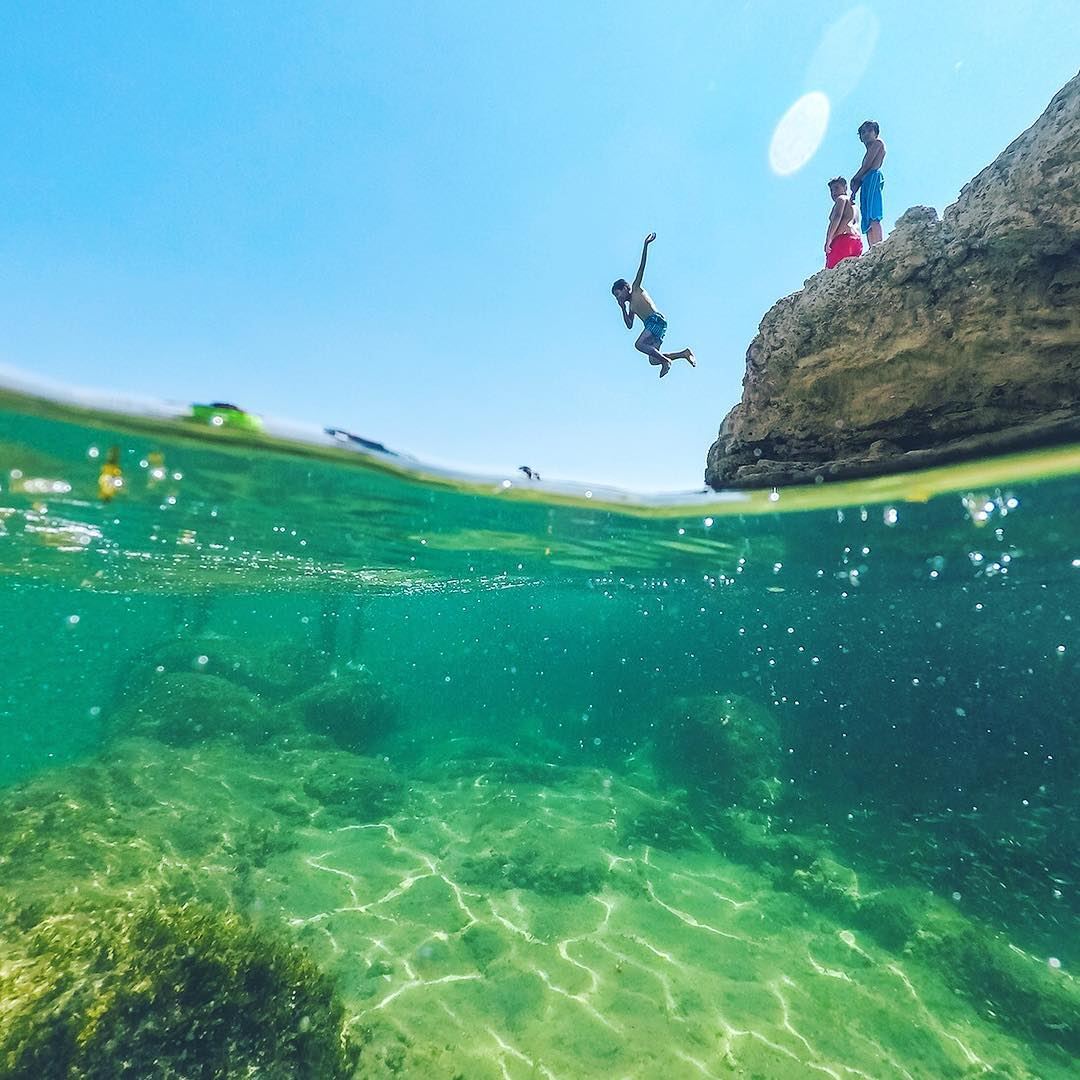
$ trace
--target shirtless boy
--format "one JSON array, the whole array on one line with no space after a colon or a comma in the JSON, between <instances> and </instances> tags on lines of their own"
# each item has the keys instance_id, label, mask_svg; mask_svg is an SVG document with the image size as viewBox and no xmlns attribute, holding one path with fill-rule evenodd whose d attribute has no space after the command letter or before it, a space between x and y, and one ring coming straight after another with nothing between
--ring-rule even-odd
<instances>
[{"instance_id":1,"label":"shirtless boy","mask_svg":"<svg viewBox=\"0 0 1080 1080\"><path fill-rule=\"evenodd\" d=\"M872 246L882 241L882 189L884 182L881 169L886 153L886 146L879 133L879 126L876 121L866 120L858 128L858 137L866 148L861 166L851 179L851 198L860 193L860 209L863 230L867 235L868 244Z\"/></svg>"},{"instance_id":2,"label":"shirtless boy","mask_svg":"<svg viewBox=\"0 0 1080 1080\"><path fill-rule=\"evenodd\" d=\"M624 278L616 280L611 290L620 307L627 329L633 329L635 315L641 319L644 327L635 343L635 349L648 356L651 365L660 367L659 378L667 376L673 360L684 359L692 366L696 367L696 361L693 351L688 348L666 355L659 350L667 329L667 322L657 309L648 293L641 287L646 264L648 247L656 238L656 233L650 233L644 241L641 259L637 274L631 286Z\"/></svg>"},{"instance_id":3,"label":"shirtless boy","mask_svg":"<svg viewBox=\"0 0 1080 1080\"><path fill-rule=\"evenodd\" d=\"M833 200L825 241L826 268L833 268L845 259L862 255L862 242L854 223L855 210L848 193L848 183L844 177L837 177L828 182L829 193Z\"/></svg>"}]
</instances>

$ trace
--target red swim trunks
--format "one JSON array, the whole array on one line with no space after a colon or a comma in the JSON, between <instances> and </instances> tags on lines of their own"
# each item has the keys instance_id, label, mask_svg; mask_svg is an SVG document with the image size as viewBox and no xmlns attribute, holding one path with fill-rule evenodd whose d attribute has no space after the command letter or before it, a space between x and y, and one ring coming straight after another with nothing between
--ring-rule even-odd
<instances>
[{"instance_id":1,"label":"red swim trunks","mask_svg":"<svg viewBox=\"0 0 1080 1080\"><path fill-rule=\"evenodd\" d=\"M860 237L850 234L841 234L834 237L826 256L826 268L833 268L845 259L860 256L862 252L862 242Z\"/></svg>"}]
</instances>

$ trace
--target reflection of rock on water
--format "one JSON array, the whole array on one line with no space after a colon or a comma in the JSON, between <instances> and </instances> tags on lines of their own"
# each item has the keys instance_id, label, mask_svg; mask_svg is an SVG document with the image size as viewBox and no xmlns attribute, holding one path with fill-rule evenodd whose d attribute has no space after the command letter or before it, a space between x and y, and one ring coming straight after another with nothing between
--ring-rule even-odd
<instances>
[{"instance_id":1,"label":"reflection of rock on water","mask_svg":"<svg viewBox=\"0 0 1080 1080\"><path fill-rule=\"evenodd\" d=\"M676 699L658 722L657 755L664 770L693 791L703 793L723 805L754 809L771 808L779 799L782 791L781 776L782 749L779 722L769 710L736 693L714 693Z\"/></svg>"}]
</instances>

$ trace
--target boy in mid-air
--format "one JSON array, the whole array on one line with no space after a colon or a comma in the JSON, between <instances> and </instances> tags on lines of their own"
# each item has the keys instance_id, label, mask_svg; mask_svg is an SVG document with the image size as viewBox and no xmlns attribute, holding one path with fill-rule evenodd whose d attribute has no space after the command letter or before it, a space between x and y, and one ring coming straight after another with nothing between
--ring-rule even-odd
<instances>
[{"instance_id":1,"label":"boy in mid-air","mask_svg":"<svg viewBox=\"0 0 1080 1080\"><path fill-rule=\"evenodd\" d=\"M861 165L851 180L851 199L860 194L860 210L863 231L866 233L869 247L879 243L883 240L882 225L883 210L882 203L882 191L884 180L881 169L886 153L885 143L880 137L880 130L877 121L867 120L858 127L858 137L866 148Z\"/></svg>"},{"instance_id":2,"label":"boy in mid-air","mask_svg":"<svg viewBox=\"0 0 1080 1080\"><path fill-rule=\"evenodd\" d=\"M696 359L691 349L687 348L675 353L663 354L660 349L667 327L666 319L658 312L649 294L641 287L646 264L648 247L656 238L656 233L650 233L644 241L640 264L633 285L620 278L612 286L612 293L619 304L627 329L633 329L635 315L642 320L644 327L635 344L636 349L648 356L651 365L660 367L659 378L667 376L673 360L684 359L696 368Z\"/></svg>"}]
</instances>

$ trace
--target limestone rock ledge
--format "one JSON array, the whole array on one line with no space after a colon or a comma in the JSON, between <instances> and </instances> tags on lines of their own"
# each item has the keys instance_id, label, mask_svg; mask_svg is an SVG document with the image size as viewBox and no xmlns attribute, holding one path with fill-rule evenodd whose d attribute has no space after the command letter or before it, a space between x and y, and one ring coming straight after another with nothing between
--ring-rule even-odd
<instances>
[{"instance_id":1,"label":"limestone rock ledge","mask_svg":"<svg viewBox=\"0 0 1080 1080\"><path fill-rule=\"evenodd\" d=\"M728 413L707 456L706 482L714 488L767 486L893 472L952 460L1080 438L1080 74L1061 89L1038 120L968 184L940 221L934 209L916 206L904 214L887 240L860 258L811 276L802 290L781 300L766 314L747 353L742 401Z\"/></svg>"}]
</instances>

